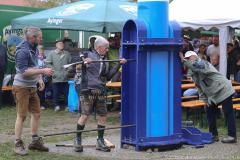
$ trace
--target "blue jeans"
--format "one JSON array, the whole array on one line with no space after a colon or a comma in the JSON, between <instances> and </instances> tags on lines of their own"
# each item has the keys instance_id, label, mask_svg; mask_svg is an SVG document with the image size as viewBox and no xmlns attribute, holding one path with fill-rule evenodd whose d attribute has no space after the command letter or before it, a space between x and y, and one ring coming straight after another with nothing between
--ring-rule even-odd
<instances>
[{"instance_id":1,"label":"blue jeans","mask_svg":"<svg viewBox=\"0 0 240 160\"><path fill-rule=\"evenodd\" d=\"M191 89L186 89L188 90L184 91L183 96L197 96L198 95L198 91L197 88L189 88Z\"/></svg>"},{"instance_id":2,"label":"blue jeans","mask_svg":"<svg viewBox=\"0 0 240 160\"><path fill-rule=\"evenodd\" d=\"M53 102L54 106L59 106L60 104L59 99L61 94L65 95L64 96L64 105L67 106L68 102L68 89L69 87L67 82L59 82L57 83L52 83L53 95Z\"/></svg>"},{"instance_id":3,"label":"blue jeans","mask_svg":"<svg viewBox=\"0 0 240 160\"><path fill-rule=\"evenodd\" d=\"M232 137L236 137L236 129L234 113L233 108L232 96L230 96L222 102L222 107L224 114L225 119L226 119L228 131L228 135ZM218 134L216 120L217 119L218 107L216 105L212 105L212 106L207 107L207 115L209 130L209 132L213 134L213 136L219 135Z\"/></svg>"}]
</instances>

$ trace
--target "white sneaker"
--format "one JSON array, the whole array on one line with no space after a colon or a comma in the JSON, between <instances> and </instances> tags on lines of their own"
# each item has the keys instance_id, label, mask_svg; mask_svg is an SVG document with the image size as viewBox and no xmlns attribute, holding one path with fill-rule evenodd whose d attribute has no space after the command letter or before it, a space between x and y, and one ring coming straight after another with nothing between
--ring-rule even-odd
<instances>
[{"instance_id":1,"label":"white sneaker","mask_svg":"<svg viewBox=\"0 0 240 160\"><path fill-rule=\"evenodd\" d=\"M60 110L60 106L55 106L54 111L56 112Z\"/></svg>"}]
</instances>

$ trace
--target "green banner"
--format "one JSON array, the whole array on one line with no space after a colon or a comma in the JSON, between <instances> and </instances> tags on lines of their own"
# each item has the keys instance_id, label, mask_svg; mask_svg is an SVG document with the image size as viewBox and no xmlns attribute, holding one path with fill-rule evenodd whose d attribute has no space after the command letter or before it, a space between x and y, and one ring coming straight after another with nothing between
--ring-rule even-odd
<instances>
[{"instance_id":1,"label":"green banner","mask_svg":"<svg viewBox=\"0 0 240 160\"><path fill-rule=\"evenodd\" d=\"M15 57L16 47L23 39L23 33L22 29L12 29L11 25L9 25L3 28L3 42L7 48L7 56L8 62L6 72L6 74L15 74Z\"/></svg>"}]
</instances>

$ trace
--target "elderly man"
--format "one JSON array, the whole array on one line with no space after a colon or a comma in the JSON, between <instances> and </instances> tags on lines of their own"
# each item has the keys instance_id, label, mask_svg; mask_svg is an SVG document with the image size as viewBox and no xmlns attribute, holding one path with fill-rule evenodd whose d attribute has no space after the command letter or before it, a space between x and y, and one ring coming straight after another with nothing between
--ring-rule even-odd
<instances>
[{"instance_id":1,"label":"elderly man","mask_svg":"<svg viewBox=\"0 0 240 160\"><path fill-rule=\"evenodd\" d=\"M65 98L65 107L67 106L68 92L68 72L63 67L63 65L65 65L71 62L71 57L70 53L64 50L64 45L63 40L59 39L57 39L55 43L56 43L56 49L50 52L48 56L47 57L46 62L47 66L52 68L54 71L54 73L52 77L53 98L54 108L55 112L60 110L60 104L59 100L61 93L63 93Z\"/></svg>"},{"instance_id":2,"label":"elderly man","mask_svg":"<svg viewBox=\"0 0 240 160\"><path fill-rule=\"evenodd\" d=\"M210 57L210 63L214 66L217 71L219 71L219 53L213 53Z\"/></svg>"},{"instance_id":3,"label":"elderly man","mask_svg":"<svg viewBox=\"0 0 240 160\"><path fill-rule=\"evenodd\" d=\"M82 67L81 88L80 92L81 110L81 116L77 123L77 130L83 130L88 119L93 110L93 107L95 107L95 110L98 116L98 129L100 129L98 132L98 136L97 140L96 149L101 151L108 152L110 151L110 148L105 144L104 139L104 129L106 125L107 115L107 110L105 100L105 86L106 80L110 80L115 73L119 70L121 64L127 63L125 59L120 59L120 62L114 66L110 71L109 68L109 64L105 62L97 63L92 63L92 60L106 60L106 55L108 51L109 46L109 42L105 38L101 37L97 37L94 44L94 50L85 53L83 59L85 63ZM77 133L75 141L75 152L83 152L81 133Z\"/></svg>"},{"instance_id":4,"label":"elderly man","mask_svg":"<svg viewBox=\"0 0 240 160\"><path fill-rule=\"evenodd\" d=\"M39 125L40 115L40 102L38 97L37 92L36 84L39 83L39 90L44 90L44 83L41 77L42 74L46 75L51 76L53 72L53 70L49 68L40 68L42 69L37 68L38 64L37 65L38 57L37 50L37 46L42 40L42 33L40 29L35 27L29 27L24 30L26 40L25 40L17 47L15 56L16 60L16 74L14 78L13 87L13 94L15 98L16 104L17 116L15 126L15 146L14 150L17 154L26 156L27 152L21 139L23 123L26 118L28 110L31 114L31 122L30 124L32 136L32 141L28 147L31 150L48 151L48 148L44 146L42 139L38 135L37 133Z\"/></svg>"},{"instance_id":5,"label":"elderly man","mask_svg":"<svg viewBox=\"0 0 240 160\"><path fill-rule=\"evenodd\" d=\"M200 98L204 100L207 105L207 116L209 128L209 132L211 132L213 136L213 141L218 141L218 133L216 123L217 106L221 104L224 113L224 117L226 118L228 130L228 136L222 139L222 143L236 143L237 139L236 134L236 128L234 114L233 109L232 96L235 92L232 86L230 81L226 79L226 77L219 73L213 65L208 62L204 60L200 59L194 51L189 51L185 53L185 57L180 53L179 55L184 65L192 71L191 76L197 87L199 92Z\"/></svg>"}]
</instances>

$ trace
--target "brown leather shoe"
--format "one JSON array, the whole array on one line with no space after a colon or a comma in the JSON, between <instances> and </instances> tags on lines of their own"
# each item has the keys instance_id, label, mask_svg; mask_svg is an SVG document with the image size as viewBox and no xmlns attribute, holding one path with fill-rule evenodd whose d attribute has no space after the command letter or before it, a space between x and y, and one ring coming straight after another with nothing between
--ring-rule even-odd
<instances>
[{"instance_id":1,"label":"brown leather shoe","mask_svg":"<svg viewBox=\"0 0 240 160\"><path fill-rule=\"evenodd\" d=\"M97 150L99 150L105 152L110 152L111 151L110 147L108 147L105 143L104 139L103 138L99 138L98 140L97 138L96 149Z\"/></svg>"},{"instance_id":2,"label":"brown leather shoe","mask_svg":"<svg viewBox=\"0 0 240 160\"><path fill-rule=\"evenodd\" d=\"M43 137L35 137L37 138L33 139L31 143L29 144L28 149L31 150L35 150L47 152L50 151L48 150L50 149L45 146L44 145L42 138Z\"/></svg>"},{"instance_id":3,"label":"brown leather shoe","mask_svg":"<svg viewBox=\"0 0 240 160\"><path fill-rule=\"evenodd\" d=\"M28 154L26 149L25 148L23 141L20 139L19 139L15 141L14 152L19 155L23 156Z\"/></svg>"}]
</instances>

